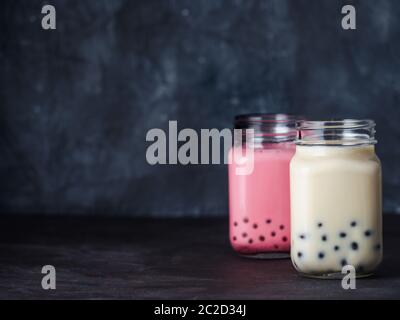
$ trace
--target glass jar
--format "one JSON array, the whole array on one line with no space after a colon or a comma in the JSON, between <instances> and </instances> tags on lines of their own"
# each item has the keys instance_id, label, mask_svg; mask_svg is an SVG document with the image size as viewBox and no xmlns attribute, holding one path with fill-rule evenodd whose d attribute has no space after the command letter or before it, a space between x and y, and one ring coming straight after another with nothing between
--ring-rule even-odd
<instances>
[{"instance_id":1,"label":"glass jar","mask_svg":"<svg viewBox=\"0 0 400 320\"><path fill-rule=\"evenodd\" d=\"M342 268L348 265L353 266L357 277L364 277L372 274L382 260L382 220L381 197L381 164L375 153L375 123L370 120L339 120L337 121L302 121L298 123L298 138L296 142L296 152L291 162L290 168L291 190L291 232L292 246L291 259L297 271L306 276L326 278L343 278Z\"/></svg>"},{"instance_id":2,"label":"glass jar","mask_svg":"<svg viewBox=\"0 0 400 320\"><path fill-rule=\"evenodd\" d=\"M248 114L235 117L235 142L229 153L229 200L230 222L230 241L234 250L242 256L261 258L276 258L289 257L290 245L290 201L289 178L289 163L295 151L294 141L296 137L296 120L293 116L282 114ZM244 173L239 170L243 166L251 169Z\"/></svg>"}]
</instances>

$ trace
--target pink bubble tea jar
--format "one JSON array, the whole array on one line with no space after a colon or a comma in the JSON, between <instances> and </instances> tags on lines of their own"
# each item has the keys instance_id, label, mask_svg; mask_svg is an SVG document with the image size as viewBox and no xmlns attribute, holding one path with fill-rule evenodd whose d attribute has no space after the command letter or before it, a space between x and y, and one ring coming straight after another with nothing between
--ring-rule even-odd
<instances>
[{"instance_id":1,"label":"pink bubble tea jar","mask_svg":"<svg viewBox=\"0 0 400 320\"><path fill-rule=\"evenodd\" d=\"M280 258L288 258L290 254L290 196L289 165L295 151L296 127L295 129L296 120L293 116L282 114L249 114L236 116L234 124L235 130L234 144L229 153L228 159L229 183L229 209L230 241L233 248L239 255L247 257L269 259Z\"/></svg>"}]
</instances>

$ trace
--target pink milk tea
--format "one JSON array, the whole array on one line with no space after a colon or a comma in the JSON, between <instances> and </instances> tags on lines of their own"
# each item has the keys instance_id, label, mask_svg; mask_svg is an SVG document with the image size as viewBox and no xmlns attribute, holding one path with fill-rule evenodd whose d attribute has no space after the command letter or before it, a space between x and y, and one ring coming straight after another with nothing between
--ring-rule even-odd
<instances>
[{"instance_id":1,"label":"pink milk tea","mask_svg":"<svg viewBox=\"0 0 400 320\"><path fill-rule=\"evenodd\" d=\"M230 221L230 241L234 250L243 256L262 258L274 258L289 257L290 247L290 195L289 164L295 152L294 138L295 134L292 129L295 125L287 115L259 115L262 121L269 120L269 127L262 123L262 128L252 125L247 127L255 127L255 135L261 138L249 145L248 141L240 145L235 145L229 152L229 199ZM237 175L237 168L243 165L243 161L253 161L253 169L251 173L242 175ZM276 136L277 116L281 121L280 126L292 126L286 130L284 136ZM233 158L233 153L242 155L243 159L239 163ZM253 154L250 158L246 153L251 146ZM260 130L262 134L257 134ZM250 116L254 118L255 114Z\"/></svg>"}]
</instances>

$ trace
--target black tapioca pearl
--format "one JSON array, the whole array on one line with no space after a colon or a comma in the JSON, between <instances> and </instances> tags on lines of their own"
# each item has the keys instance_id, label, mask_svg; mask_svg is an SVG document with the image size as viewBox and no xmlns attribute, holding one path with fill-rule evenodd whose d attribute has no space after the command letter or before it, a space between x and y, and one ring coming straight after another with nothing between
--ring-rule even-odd
<instances>
[{"instance_id":1,"label":"black tapioca pearl","mask_svg":"<svg viewBox=\"0 0 400 320\"><path fill-rule=\"evenodd\" d=\"M248 241L249 244L252 244L253 242L252 238L251 240L250 238Z\"/></svg>"},{"instance_id":2,"label":"black tapioca pearl","mask_svg":"<svg viewBox=\"0 0 400 320\"><path fill-rule=\"evenodd\" d=\"M334 251L337 251L341 248L337 245L334 246Z\"/></svg>"},{"instance_id":3,"label":"black tapioca pearl","mask_svg":"<svg viewBox=\"0 0 400 320\"><path fill-rule=\"evenodd\" d=\"M326 242L328 238L327 239L327 235L323 235L321 238L322 241Z\"/></svg>"},{"instance_id":4,"label":"black tapioca pearl","mask_svg":"<svg viewBox=\"0 0 400 320\"><path fill-rule=\"evenodd\" d=\"M242 233L242 237L245 238L247 237L247 233L243 232L245 233Z\"/></svg>"},{"instance_id":5,"label":"black tapioca pearl","mask_svg":"<svg viewBox=\"0 0 400 320\"><path fill-rule=\"evenodd\" d=\"M259 240L261 241L265 241L265 237L263 236L259 236Z\"/></svg>"},{"instance_id":6,"label":"black tapioca pearl","mask_svg":"<svg viewBox=\"0 0 400 320\"><path fill-rule=\"evenodd\" d=\"M346 266L347 264L347 260L346 259L342 259L341 262L340 261L342 267Z\"/></svg>"},{"instance_id":7,"label":"black tapioca pearl","mask_svg":"<svg viewBox=\"0 0 400 320\"><path fill-rule=\"evenodd\" d=\"M339 234L340 238L344 238L348 235L344 232L340 232Z\"/></svg>"},{"instance_id":8,"label":"black tapioca pearl","mask_svg":"<svg viewBox=\"0 0 400 320\"><path fill-rule=\"evenodd\" d=\"M248 223L249 221L249 219L248 218L244 218L243 221L244 223Z\"/></svg>"},{"instance_id":9,"label":"black tapioca pearl","mask_svg":"<svg viewBox=\"0 0 400 320\"><path fill-rule=\"evenodd\" d=\"M356 221L352 221L350 225L352 226L350 227L356 227L357 226L357 222Z\"/></svg>"},{"instance_id":10,"label":"black tapioca pearl","mask_svg":"<svg viewBox=\"0 0 400 320\"><path fill-rule=\"evenodd\" d=\"M299 237L300 239L304 239L307 237L303 234L300 234Z\"/></svg>"},{"instance_id":11,"label":"black tapioca pearl","mask_svg":"<svg viewBox=\"0 0 400 320\"><path fill-rule=\"evenodd\" d=\"M271 224L272 220L271 219L267 219L266 222L267 224Z\"/></svg>"},{"instance_id":12,"label":"black tapioca pearl","mask_svg":"<svg viewBox=\"0 0 400 320\"><path fill-rule=\"evenodd\" d=\"M364 272L365 268L361 265L356 268L356 272L362 272L360 273Z\"/></svg>"},{"instance_id":13,"label":"black tapioca pearl","mask_svg":"<svg viewBox=\"0 0 400 320\"><path fill-rule=\"evenodd\" d=\"M365 236L368 237L372 235L372 231L370 230L366 230L364 233Z\"/></svg>"},{"instance_id":14,"label":"black tapioca pearl","mask_svg":"<svg viewBox=\"0 0 400 320\"><path fill-rule=\"evenodd\" d=\"M276 236L276 232L272 231L271 234L272 237L275 237Z\"/></svg>"},{"instance_id":15,"label":"black tapioca pearl","mask_svg":"<svg viewBox=\"0 0 400 320\"><path fill-rule=\"evenodd\" d=\"M325 253L323 252L319 252L318 254L318 258L321 259L323 259L325 257Z\"/></svg>"},{"instance_id":16,"label":"black tapioca pearl","mask_svg":"<svg viewBox=\"0 0 400 320\"><path fill-rule=\"evenodd\" d=\"M279 246L275 244L274 247L275 249L279 249Z\"/></svg>"},{"instance_id":17,"label":"black tapioca pearl","mask_svg":"<svg viewBox=\"0 0 400 320\"><path fill-rule=\"evenodd\" d=\"M235 221L233 225L236 227L238 226L238 223Z\"/></svg>"},{"instance_id":18,"label":"black tapioca pearl","mask_svg":"<svg viewBox=\"0 0 400 320\"><path fill-rule=\"evenodd\" d=\"M320 222L317 224L318 228L321 228L323 225L324 224Z\"/></svg>"},{"instance_id":19,"label":"black tapioca pearl","mask_svg":"<svg viewBox=\"0 0 400 320\"><path fill-rule=\"evenodd\" d=\"M254 230L255 229L259 228L258 227L258 226L255 222L253 225Z\"/></svg>"},{"instance_id":20,"label":"black tapioca pearl","mask_svg":"<svg viewBox=\"0 0 400 320\"><path fill-rule=\"evenodd\" d=\"M280 225L279 228L280 230L284 230L285 226L284 225Z\"/></svg>"},{"instance_id":21,"label":"black tapioca pearl","mask_svg":"<svg viewBox=\"0 0 400 320\"><path fill-rule=\"evenodd\" d=\"M352 250L358 250L358 248L359 246L357 242L352 242L351 245Z\"/></svg>"},{"instance_id":22,"label":"black tapioca pearl","mask_svg":"<svg viewBox=\"0 0 400 320\"><path fill-rule=\"evenodd\" d=\"M233 238L233 241L236 241L237 239L237 237L235 235Z\"/></svg>"},{"instance_id":23,"label":"black tapioca pearl","mask_svg":"<svg viewBox=\"0 0 400 320\"><path fill-rule=\"evenodd\" d=\"M303 256L302 252L297 252L297 257L300 258Z\"/></svg>"},{"instance_id":24,"label":"black tapioca pearl","mask_svg":"<svg viewBox=\"0 0 400 320\"><path fill-rule=\"evenodd\" d=\"M288 242L286 241L288 240L286 236L284 236L283 238L282 236L282 241L284 242Z\"/></svg>"}]
</instances>

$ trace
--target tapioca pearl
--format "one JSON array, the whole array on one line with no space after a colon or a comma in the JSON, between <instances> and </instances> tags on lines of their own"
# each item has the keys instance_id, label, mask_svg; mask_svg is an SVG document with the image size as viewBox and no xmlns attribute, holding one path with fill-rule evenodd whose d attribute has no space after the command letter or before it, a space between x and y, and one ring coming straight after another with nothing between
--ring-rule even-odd
<instances>
[{"instance_id":1,"label":"tapioca pearl","mask_svg":"<svg viewBox=\"0 0 400 320\"><path fill-rule=\"evenodd\" d=\"M334 246L334 251L337 251L341 248L337 245Z\"/></svg>"},{"instance_id":2,"label":"tapioca pearl","mask_svg":"<svg viewBox=\"0 0 400 320\"><path fill-rule=\"evenodd\" d=\"M275 237L276 236L276 232L272 231L271 234L272 237Z\"/></svg>"},{"instance_id":3,"label":"tapioca pearl","mask_svg":"<svg viewBox=\"0 0 400 320\"><path fill-rule=\"evenodd\" d=\"M323 223L320 222L317 224L318 228L322 228L323 224Z\"/></svg>"},{"instance_id":4,"label":"tapioca pearl","mask_svg":"<svg viewBox=\"0 0 400 320\"><path fill-rule=\"evenodd\" d=\"M245 238L247 237L247 233L243 232L245 233L242 233L242 237Z\"/></svg>"},{"instance_id":5,"label":"tapioca pearl","mask_svg":"<svg viewBox=\"0 0 400 320\"><path fill-rule=\"evenodd\" d=\"M352 221L350 225L352 226L350 227L356 227L357 226L357 222L356 221Z\"/></svg>"},{"instance_id":6,"label":"tapioca pearl","mask_svg":"<svg viewBox=\"0 0 400 320\"><path fill-rule=\"evenodd\" d=\"M348 235L344 232L340 232L339 235L340 238L344 238Z\"/></svg>"},{"instance_id":7,"label":"tapioca pearl","mask_svg":"<svg viewBox=\"0 0 400 320\"><path fill-rule=\"evenodd\" d=\"M284 230L285 226L284 225L280 225L279 228L280 230Z\"/></svg>"},{"instance_id":8,"label":"tapioca pearl","mask_svg":"<svg viewBox=\"0 0 400 320\"><path fill-rule=\"evenodd\" d=\"M284 236L283 238L282 236L282 241L284 242L288 242L286 241L288 240L286 236Z\"/></svg>"},{"instance_id":9,"label":"tapioca pearl","mask_svg":"<svg viewBox=\"0 0 400 320\"><path fill-rule=\"evenodd\" d=\"M326 242L328 238L327 235L322 235L321 240L325 242Z\"/></svg>"},{"instance_id":10,"label":"tapioca pearl","mask_svg":"<svg viewBox=\"0 0 400 320\"><path fill-rule=\"evenodd\" d=\"M325 257L325 253L323 252L319 252L318 254L318 258L321 259L323 259Z\"/></svg>"},{"instance_id":11,"label":"tapioca pearl","mask_svg":"<svg viewBox=\"0 0 400 320\"><path fill-rule=\"evenodd\" d=\"M252 244L253 242L252 238L251 240L250 238L248 241L249 244Z\"/></svg>"},{"instance_id":12,"label":"tapioca pearl","mask_svg":"<svg viewBox=\"0 0 400 320\"><path fill-rule=\"evenodd\" d=\"M238 226L238 223L236 221L232 224L236 227Z\"/></svg>"},{"instance_id":13,"label":"tapioca pearl","mask_svg":"<svg viewBox=\"0 0 400 320\"><path fill-rule=\"evenodd\" d=\"M364 233L365 236L368 237L372 235L372 230L366 230Z\"/></svg>"},{"instance_id":14,"label":"tapioca pearl","mask_svg":"<svg viewBox=\"0 0 400 320\"><path fill-rule=\"evenodd\" d=\"M274 247L275 249L279 249L279 246L275 244Z\"/></svg>"},{"instance_id":15,"label":"tapioca pearl","mask_svg":"<svg viewBox=\"0 0 400 320\"><path fill-rule=\"evenodd\" d=\"M300 239L304 240L306 238L305 234L300 234L299 237Z\"/></svg>"},{"instance_id":16,"label":"tapioca pearl","mask_svg":"<svg viewBox=\"0 0 400 320\"><path fill-rule=\"evenodd\" d=\"M259 236L259 240L261 241L265 241L265 237L263 236Z\"/></svg>"},{"instance_id":17,"label":"tapioca pearl","mask_svg":"<svg viewBox=\"0 0 400 320\"><path fill-rule=\"evenodd\" d=\"M244 224L245 223L248 223L249 221L249 219L247 217L243 219Z\"/></svg>"},{"instance_id":18,"label":"tapioca pearl","mask_svg":"<svg viewBox=\"0 0 400 320\"><path fill-rule=\"evenodd\" d=\"M272 220L271 219L267 219L266 222L267 224L271 224Z\"/></svg>"},{"instance_id":19,"label":"tapioca pearl","mask_svg":"<svg viewBox=\"0 0 400 320\"><path fill-rule=\"evenodd\" d=\"M237 241L237 237L235 235L233 238L233 241Z\"/></svg>"},{"instance_id":20,"label":"tapioca pearl","mask_svg":"<svg viewBox=\"0 0 400 320\"><path fill-rule=\"evenodd\" d=\"M255 222L253 225L254 230L255 229L259 228L258 227L258 226Z\"/></svg>"},{"instance_id":21,"label":"tapioca pearl","mask_svg":"<svg viewBox=\"0 0 400 320\"><path fill-rule=\"evenodd\" d=\"M347 260L346 259L342 259L341 262L340 261L342 267L346 266L347 264Z\"/></svg>"},{"instance_id":22,"label":"tapioca pearl","mask_svg":"<svg viewBox=\"0 0 400 320\"><path fill-rule=\"evenodd\" d=\"M359 246L357 242L352 242L351 245L351 249L354 250L358 250Z\"/></svg>"},{"instance_id":23,"label":"tapioca pearl","mask_svg":"<svg viewBox=\"0 0 400 320\"><path fill-rule=\"evenodd\" d=\"M303 253L299 251L298 253L297 251L297 257L300 258L303 256Z\"/></svg>"}]
</instances>

